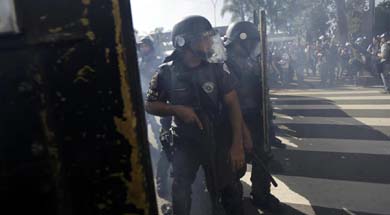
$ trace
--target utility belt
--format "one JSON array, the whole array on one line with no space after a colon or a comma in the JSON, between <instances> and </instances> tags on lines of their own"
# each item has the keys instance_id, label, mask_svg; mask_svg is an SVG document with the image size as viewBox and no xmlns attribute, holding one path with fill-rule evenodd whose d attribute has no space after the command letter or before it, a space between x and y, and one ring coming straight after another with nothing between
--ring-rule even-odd
<instances>
[{"instance_id":1,"label":"utility belt","mask_svg":"<svg viewBox=\"0 0 390 215\"><path fill-rule=\"evenodd\" d=\"M160 134L159 139L162 146L162 149L164 153L165 153L168 160L168 161L172 162L172 161L174 150L173 142L172 133L170 129L165 129L161 128L160 130Z\"/></svg>"}]
</instances>

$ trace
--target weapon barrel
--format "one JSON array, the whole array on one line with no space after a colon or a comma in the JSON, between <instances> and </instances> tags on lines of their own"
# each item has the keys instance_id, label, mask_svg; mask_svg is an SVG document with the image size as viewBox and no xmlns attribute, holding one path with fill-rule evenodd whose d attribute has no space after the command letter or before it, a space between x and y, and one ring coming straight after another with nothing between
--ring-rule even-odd
<instances>
[{"instance_id":1,"label":"weapon barrel","mask_svg":"<svg viewBox=\"0 0 390 215\"><path fill-rule=\"evenodd\" d=\"M266 173L268 176L271 182L274 187L277 187L278 185L276 181L271 174L269 170L264 163L256 154L257 153L253 153L252 155L253 157L260 165Z\"/></svg>"}]
</instances>

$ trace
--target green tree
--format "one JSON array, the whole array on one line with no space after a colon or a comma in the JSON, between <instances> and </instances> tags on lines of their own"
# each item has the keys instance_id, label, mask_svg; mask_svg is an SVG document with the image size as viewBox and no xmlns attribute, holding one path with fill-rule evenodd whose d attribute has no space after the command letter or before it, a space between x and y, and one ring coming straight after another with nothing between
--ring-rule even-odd
<instances>
[{"instance_id":1,"label":"green tree","mask_svg":"<svg viewBox=\"0 0 390 215\"><path fill-rule=\"evenodd\" d=\"M320 35L324 35L329 33L334 34L339 33L338 38L342 41L346 40L346 35L348 35L348 28L350 25L355 32L360 32L359 16L360 17L359 11L364 12L365 0L224 0L224 6L221 12L222 16L228 13L232 14L232 21L242 21L240 20L252 21L253 17L253 11L263 9L267 12L267 19L271 33L286 32L296 35L306 35L306 40L316 40ZM346 11L349 10L348 18L349 22L347 20ZM348 7L344 4L348 1ZM355 16L358 18L349 18Z\"/></svg>"},{"instance_id":2,"label":"green tree","mask_svg":"<svg viewBox=\"0 0 390 215\"><path fill-rule=\"evenodd\" d=\"M319 36L324 35L329 31L330 27L330 22L331 16L335 12L332 12L334 8L333 1L331 0L301 0L299 4L295 5L296 9L289 9L290 13L295 13L297 14L293 20L291 20L293 26L290 30L296 34L301 35L301 36L305 35L307 41L312 41L316 40Z\"/></svg>"},{"instance_id":3,"label":"green tree","mask_svg":"<svg viewBox=\"0 0 390 215\"><path fill-rule=\"evenodd\" d=\"M365 12L365 8L367 1L368 0L347 0L346 3L346 8L348 24L349 32L352 37L356 37L356 36L360 35L363 30L363 20L365 16L366 10Z\"/></svg>"},{"instance_id":4,"label":"green tree","mask_svg":"<svg viewBox=\"0 0 390 215\"><path fill-rule=\"evenodd\" d=\"M330 2L320 1L321 0L316 0L307 3L306 8L303 12L302 15L304 17L303 22L304 26L301 28L304 28L306 33L306 39L309 41L315 41L319 36L324 35L328 32L329 28L329 8Z\"/></svg>"},{"instance_id":5,"label":"green tree","mask_svg":"<svg viewBox=\"0 0 390 215\"><path fill-rule=\"evenodd\" d=\"M346 5L345 0L335 0L336 9L337 13L337 31L339 39L342 44L345 44L348 40L348 26L346 14Z\"/></svg>"},{"instance_id":6,"label":"green tree","mask_svg":"<svg viewBox=\"0 0 390 215\"><path fill-rule=\"evenodd\" d=\"M249 11L252 9L249 3L249 0L224 0L224 4L222 9L221 14L223 17L226 13L230 13L232 16L231 20L232 22L239 21L246 21L249 19L250 15Z\"/></svg>"},{"instance_id":7,"label":"green tree","mask_svg":"<svg viewBox=\"0 0 390 215\"><path fill-rule=\"evenodd\" d=\"M232 14L232 22L237 21L253 21L253 11L263 9L267 12L267 20L271 28L271 32L277 32L280 30L289 30L289 27L292 26L293 19L299 14L301 1L291 0L224 0L224 4L221 13L223 17L226 13Z\"/></svg>"},{"instance_id":8,"label":"green tree","mask_svg":"<svg viewBox=\"0 0 390 215\"><path fill-rule=\"evenodd\" d=\"M384 32L389 32L390 30L390 21L389 23L390 17L390 0L385 0L385 1L378 4L375 10L375 18L374 33L376 34L380 34Z\"/></svg>"}]
</instances>

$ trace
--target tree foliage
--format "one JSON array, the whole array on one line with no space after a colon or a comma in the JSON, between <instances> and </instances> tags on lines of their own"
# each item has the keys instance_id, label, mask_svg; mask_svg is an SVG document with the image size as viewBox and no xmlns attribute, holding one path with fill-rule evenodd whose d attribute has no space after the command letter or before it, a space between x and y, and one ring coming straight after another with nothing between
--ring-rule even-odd
<instances>
[{"instance_id":1,"label":"tree foliage","mask_svg":"<svg viewBox=\"0 0 390 215\"><path fill-rule=\"evenodd\" d=\"M355 37L361 33L363 29L363 20L365 16L366 11L365 7L366 7L367 0L347 0L346 3L346 9L348 20L349 33Z\"/></svg>"},{"instance_id":2,"label":"tree foliage","mask_svg":"<svg viewBox=\"0 0 390 215\"><path fill-rule=\"evenodd\" d=\"M308 16L306 16L305 24L306 28L307 36L309 40L314 40L318 38L319 36L324 35L328 32L330 24L329 25L328 9L328 5L326 5L320 2L316 2L318 3L314 3L309 9L308 12Z\"/></svg>"},{"instance_id":3,"label":"tree foliage","mask_svg":"<svg viewBox=\"0 0 390 215\"><path fill-rule=\"evenodd\" d=\"M369 0L224 0L224 5L221 14L224 15L228 13L232 15L232 21L252 21L253 17L253 11L263 9L266 11L268 24L272 33L286 32L299 35L305 35L307 40L312 40L317 38L321 35L329 34L342 42L348 39L348 36L354 38L365 33L364 30L367 30L367 18L369 14L368 10ZM385 0L376 7L376 20L375 31L378 33L390 30L390 0Z\"/></svg>"},{"instance_id":4,"label":"tree foliage","mask_svg":"<svg viewBox=\"0 0 390 215\"><path fill-rule=\"evenodd\" d=\"M252 21L253 17L253 11L263 9L266 11L269 25L272 33L282 32L297 33L302 33L306 31L317 32L324 32L326 29L326 23L328 20L326 11L330 0L252 0L224 0L224 5L221 14L222 16L228 13L232 15L232 21Z\"/></svg>"},{"instance_id":5,"label":"tree foliage","mask_svg":"<svg viewBox=\"0 0 390 215\"><path fill-rule=\"evenodd\" d=\"M232 21L253 21L253 12L258 10L263 9L267 12L268 22L270 25L273 32L276 32L283 29L284 30L290 26L291 26L291 20L297 15L292 11L297 11L299 7L300 1L290 0L224 0L224 5L222 9L221 14L223 16L227 13L232 14Z\"/></svg>"},{"instance_id":6,"label":"tree foliage","mask_svg":"<svg viewBox=\"0 0 390 215\"><path fill-rule=\"evenodd\" d=\"M250 16L250 15L249 11L252 10L252 7L249 2L251 1L249 0L224 0L224 5L222 9L221 14L223 17L226 13L230 13L232 16L232 22L239 21L248 21Z\"/></svg>"},{"instance_id":7,"label":"tree foliage","mask_svg":"<svg viewBox=\"0 0 390 215\"><path fill-rule=\"evenodd\" d=\"M389 23L390 17L390 0L387 0L377 5L375 13L375 20L374 33L376 34L380 34L386 32L390 32L390 21Z\"/></svg>"}]
</instances>

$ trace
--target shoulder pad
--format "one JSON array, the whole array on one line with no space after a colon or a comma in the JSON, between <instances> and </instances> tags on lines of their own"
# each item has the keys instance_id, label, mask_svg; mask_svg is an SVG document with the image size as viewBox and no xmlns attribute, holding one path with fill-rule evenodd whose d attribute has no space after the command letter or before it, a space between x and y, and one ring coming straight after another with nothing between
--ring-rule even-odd
<instances>
[{"instance_id":1,"label":"shoulder pad","mask_svg":"<svg viewBox=\"0 0 390 215\"><path fill-rule=\"evenodd\" d=\"M170 72L173 64L173 61L170 61L162 64L158 67L159 73L169 73L169 70Z\"/></svg>"},{"instance_id":2,"label":"shoulder pad","mask_svg":"<svg viewBox=\"0 0 390 215\"><path fill-rule=\"evenodd\" d=\"M169 61L169 62L164 63L159 66L160 69L167 66L172 66L173 65L173 61Z\"/></svg>"}]
</instances>

